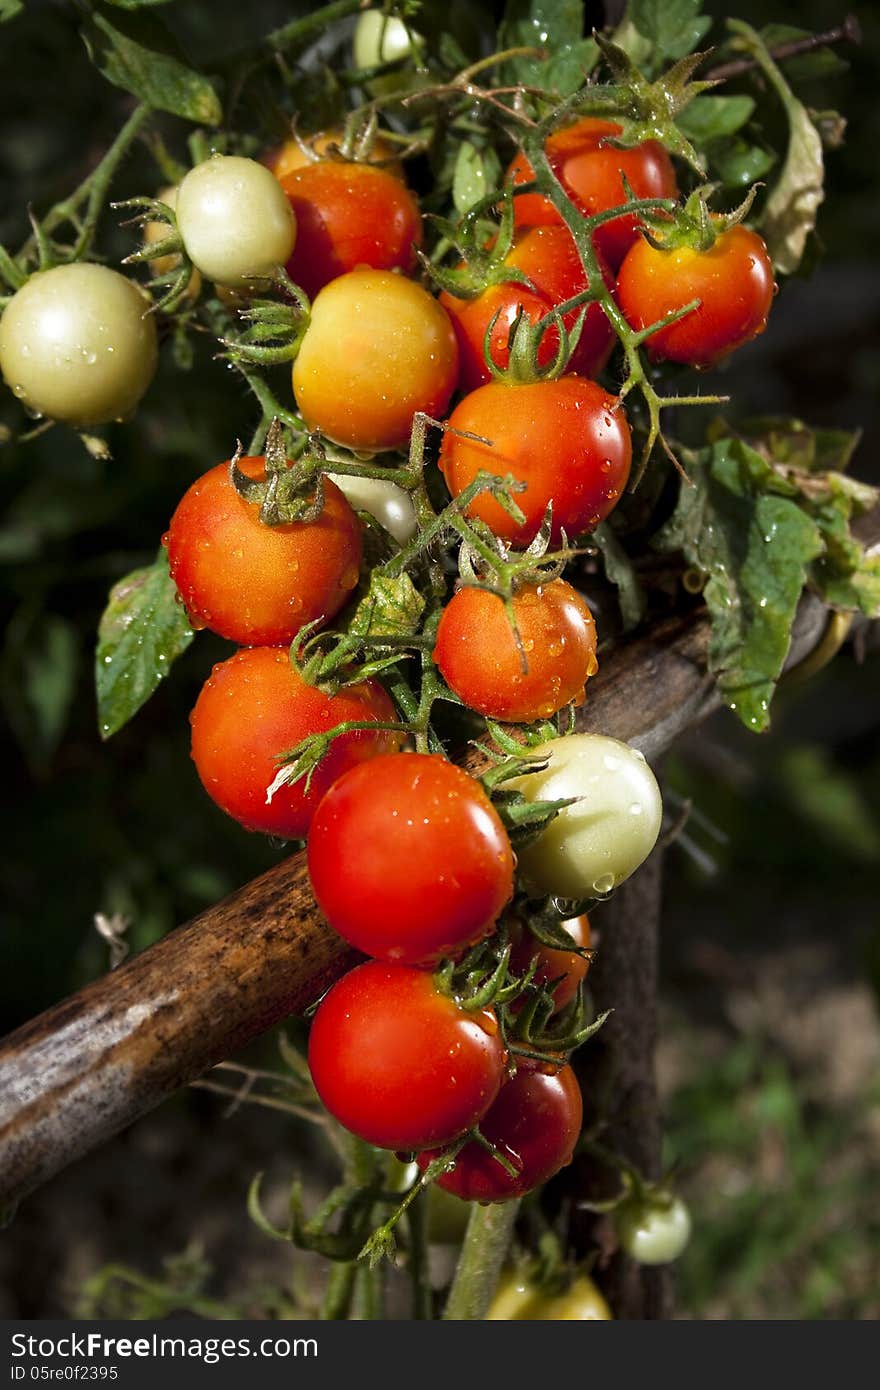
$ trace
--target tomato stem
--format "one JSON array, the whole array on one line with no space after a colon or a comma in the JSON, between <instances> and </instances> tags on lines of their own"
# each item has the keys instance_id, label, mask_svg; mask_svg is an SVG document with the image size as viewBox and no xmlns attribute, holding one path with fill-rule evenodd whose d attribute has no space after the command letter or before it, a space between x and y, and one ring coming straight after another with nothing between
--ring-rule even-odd
<instances>
[{"instance_id":1,"label":"tomato stem","mask_svg":"<svg viewBox=\"0 0 880 1390\"><path fill-rule=\"evenodd\" d=\"M518 1200L484 1205L475 1204L472 1208L455 1275L443 1315L444 1320L482 1320L489 1309L508 1250L519 1206Z\"/></svg>"}]
</instances>

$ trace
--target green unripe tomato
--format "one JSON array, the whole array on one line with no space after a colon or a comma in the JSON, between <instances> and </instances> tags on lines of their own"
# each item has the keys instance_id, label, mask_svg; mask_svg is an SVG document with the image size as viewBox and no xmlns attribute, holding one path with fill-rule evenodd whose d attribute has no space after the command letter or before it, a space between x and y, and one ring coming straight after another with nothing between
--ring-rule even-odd
<instances>
[{"instance_id":1,"label":"green unripe tomato","mask_svg":"<svg viewBox=\"0 0 880 1390\"><path fill-rule=\"evenodd\" d=\"M691 1218L687 1207L680 1197L667 1193L656 1193L628 1199L615 1210L614 1223L621 1248L634 1259L644 1265L666 1264L678 1258L686 1247L691 1233Z\"/></svg>"},{"instance_id":2,"label":"green unripe tomato","mask_svg":"<svg viewBox=\"0 0 880 1390\"><path fill-rule=\"evenodd\" d=\"M662 818L662 801L657 781L642 754L623 742L596 734L573 734L549 741L529 751L534 757L547 759L546 769L515 778L508 784L532 801L580 798L560 812L537 838L518 851L519 864L529 884L546 893L573 900L605 895L627 878L644 862L656 842Z\"/></svg>"},{"instance_id":3,"label":"green unripe tomato","mask_svg":"<svg viewBox=\"0 0 880 1390\"><path fill-rule=\"evenodd\" d=\"M33 412L83 428L126 417L134 410L155 374L157 359L157 337L154 317L148 313L151 301L133 281L105 266L79 262L36 273L13 295L0 320L0 372L15 395Z\"/></svg>"},{"instance_id":4,"label":"green unripe tomato","mask_svg":"<svg viewBox=\"0 0 880 1390\"><path fill-rule=\"evenodd\" d=\"M187 255L202 275L222 286L238 288L286 263L296 240L296 219L280 183L266 167L254 160L236 156L214 155L188 172L178 187L176 209L178 228Z\"/></svg>"},{"instance_id":5,"label":"green unripe tomato","mask_svg":"<svg viewBox=\"0 0 880 1390\"><path fill-rule=\"evenodd\" d=\"M391 480L377 479L332 473L326 474L345 495L353 508L370 513L393 537L403 547L414 537L417 530L416 515L410 495Z\"/></svg>"},{"instance_id":6,"label":"green unripe tomato","mask_svg":"<svg viewBox=\"0 0 880 1390\"><path fill-rule=\"evenodd\" d=\"M414 33L400 18L385 15L378 9L370 9L361 13L356 24L353 41L353 61L356 69L368 69L405 58L414 48Z\"/></svg>"}]
</instances>

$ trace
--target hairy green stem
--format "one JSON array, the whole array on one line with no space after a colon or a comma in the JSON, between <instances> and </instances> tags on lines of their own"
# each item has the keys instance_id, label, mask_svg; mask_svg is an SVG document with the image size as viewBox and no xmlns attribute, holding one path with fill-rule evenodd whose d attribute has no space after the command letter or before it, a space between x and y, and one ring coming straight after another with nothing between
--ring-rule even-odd
<instances>
[{"instance_id":1,"label":"hairy green stem","mask_svg":"<svg viewBox=\"0 0 880 1390\"><path fill-rule=\"evenodd\" d=\"M508 1251L519 1205L517 1201L485 1205L473 1205L456 1272L443 1315L444 1320L482 1320L491 1304L500 1273Z\"/></svg>"}]
</instances>

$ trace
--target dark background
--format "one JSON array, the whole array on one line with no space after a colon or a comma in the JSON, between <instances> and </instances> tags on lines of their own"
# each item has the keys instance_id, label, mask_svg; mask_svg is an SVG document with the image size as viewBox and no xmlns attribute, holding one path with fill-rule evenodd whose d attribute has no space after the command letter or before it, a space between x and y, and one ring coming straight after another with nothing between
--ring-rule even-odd
<instances>
[{"instance_id":1,"label":"dark background","mask_svg":"<svg viewBox=\"0 0 880 1390\"><path fill-rule=\"evenodd\" d=\"M876 905L880 834L879 664L868 637L803 688L779 693L772 734L756 739L723 714L684 741L666 763L668 798L692 797L695 814L668 856L662 951L663 1038L659 1057L672 1160L694 1210L696 1233L678 1271L683 1316L874 1318L880 1313L880 1226L871 1178L880 1154L880 926ZM252 401L204 342L193 371L182 375L164 352L160 373L133 423L110 429L112 461L92 460L72 433L59 427L30 444L0 446L5 517L0 526L0 595L6 624L0 666L4 816L0 865L0 1034L107 968L107 950L92 926L94 913L125 915L131 947L140 949L279 858L282 849L240 830L205 799L189 760L187 715L207 671L227 645L203 633L147 707L105 747L98 740L92 680L93 634L111 582L151 557L180 494L196 475L228 453L254 420ZM253 1171L269 1168L268 1189L279 1201L305 1141L290 1119L245 1107L226 1119L214 1098L193 1092L175 1100L32 1197L0 1240L0 1316L45 1317L73 1312L87 1277L119 1260L155 1277L164 1257L189 1249L182 1275L245 1311L288 1311L295 1258L252 1228L243 1205ZM864 429L853 472L879 483L880 275L878 268L878 16L866 5L857 8L865 42L841 52L840 69L800 90L810 107L841 109L850 123L847 144L827 157L827 201L819 220L824 259L810 277L786 284L765 337L740 353L722 379L738 415L791 412L812 424ZM3 28L1 65L7 112L0 158L0 239L15 248L27 234L26 206L42 211L70 190L98 159L129 108L126 97L96 76L81 45L73 6L43 3ZM204 63L291 16L288 3L194 5L186 0L162 12ZM845 12L826 2L736 5L738 16L822 30L840 22ZM146 154L135 153L122 170L117 197L151 190L156 180ZM107 220L102 247L113 262L132 246ZM2 391L0 422L20 428L12 396ZM168 121L169 135L182 153L181 125ZM274 1062L272 1040L256 1055Z\"/></svg>"}]
</instances>

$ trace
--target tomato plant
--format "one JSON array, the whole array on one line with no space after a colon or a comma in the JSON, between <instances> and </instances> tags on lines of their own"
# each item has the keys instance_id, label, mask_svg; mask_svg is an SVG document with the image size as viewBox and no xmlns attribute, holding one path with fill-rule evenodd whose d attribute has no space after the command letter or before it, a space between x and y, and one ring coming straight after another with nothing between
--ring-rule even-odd
<instances>
[{"instance_id":1,"label":"tomato plant","mask_svg":"<svg viewBox=\"0 0 880 1390\"><path fill-rule=\"evenodd\" d=\"M229 462L215 466L189 487L173 515L165 538L172 576L192 622L242 645L275 645L291 641L305 624L329 621L349 599L358 580L362 551L361 526L348 501L331 480L323 484L323 507L315 519L269 525L260 520L258 504L240 495L231 479ZM239 458L236 466L247 479L266 481L264 457Z\"/></svg>"},{"instance_id":2,"label":"tomato plant","mask_svg":"<svg viewBox=\"0 0 880 1390\"><path fill-rule=\"evenodd\" d=\"M674 198L678 192L676 177L668 152L658 140L647 140L627 148L616 147L612 142L623 134L623 127L616 122L590 117L584 118L551 134L546 143L545 150L551 168L576 206L586 215L603 212L627 202L624 177L636 198ZM639 219L631 214L623 214L597 228L594 241L615 271L638 236ZM553 225L562 220L551 202L539 193L524 193L514 198L516 225L530 226ZM534 179L534 169L526 156L520 152L511 164L508 173L516 186Z\"/></svg>"},{"instance_id":3,"label":"tomato plant","mask_svg":"<svg viewBox=\"0 0 880 1390\"><path fill-rule=\"evenodd\" d=\"M554 225L529 228L519 235L502 265L522 271L534 288L509 280L491 286L473 298L464 299L446 291L439 297L455 327L460 357L459 384L463 392L471 391L492 379L484 349L486 335L494 318L490 336L490 356L495 366L506 367L509 360L508 337L520 310L535 324L554 308L585 292L589 284L573 239L566 228ZM565 369L573 374L594 378L608 360L614 340L613 328L601 306L595 301L586 306L579 338ZM542 366L550 362L559 348L557 329L550 323L539 345L537 360ZM574 306L561 316L566 329L572 330L582 315L582 306Z\"/></svg>"},{"instance_id":4,"label":"tomato plant","mask_svg":"<svg viewBox=\"0 0 880 1390\"><path fill-rule=\"evenodd\" d=\"M450 400L457 376L457 349L453 330L445 310L418 284L385 270L354 270L335 279L320 292L312 306L310 322L294 364L293 383L297 404L310 428L319 430L331 440L357 450L374 451L398 448L408 440L416 412L440 415Z\"/></svg>"},{"instance_id":5,"label":"tomato plant","mask_svg":"<svg viewBox=\"0 0 880 1390\"><path fill-rule=\"evenodd\" d=\"M632 327L641 330L697 300L699 305L677 321L652 333L646 343L652 357L707 368L765 330L775 289L772 265L764 239L748 228L737 224L722 232L713 244L704 249L686 245L665 250L640 237L627 253L618 275L618 301Z\"/></svg>"},{"instance_id":6,"label":"tomato plant","mask_svg":"<svg viewBox=\"0 0 880 1390\"><path fill-rule=\"evenodd\" d=\"M459 588L443 611L437 630L434 660L452 690L471 708L494 719L525 723L554 714L570 701L581 702L585 683L597 669L595 624L586 601L563 579L540 585L525 585L513 596L509 615L501 596L473 586Z\"/></svg>"},{"instance_id":7,"label":"tomato plant","mask_svg":"<svg viewBox=\"0 0 880 1390\"><path fill-rule=\"evenodd\" d=\"M309 836L309 872L317 902L330 924L348 941L373 956L406 964L432 964L473 944L489 932L513 892L513 856L505 830L490 801L474 779L439 755L397 753L352 771L335 783L318 807Z\"/></svg>"},{"instance_id":8,"label":"tomato plant","mask_svg":"<svg viewBox=\"0 0 880 1390\"><path fill-rule=\"evenodd\" d=\"M375 682L364 682L329 696L304 681L291 664L286 649L265 646L242 649L215 666L191 713L192 757L203 786L219 807L247 828L285 838L305 836L318 802L335 780L358 763L388 751L399 743L399 736L388 730L355 729L335 739L308 782L283 785L269 798L267 793L279 770L277 758L303 738L351 721L393 723L397 715L387 693Z\"/></svg>"},{"instance_id":9,"label":"tomato plant","mask_svg":"<svg viewBox=\"0 0 880 1390\"><path fill-rule=\"evenodd\" d=\"M443 1189L468 1201L497 1202L518 1198L546 1181L571 1161L582 1122L582 1097L571 1066L547 1072L524 1064L503 1087L480 1121L480 1134L503 1155L504 1164L493 1151L472 1139L456 1154L453 1166L436 1180ZM432 1155L419 1155L419 1162L423 1167Z\"/></svg>"},{"instance_id":10,"label":"tomato plant","mask_svg":"<svg viewBox=\"0 0 880 1390\"><path fill-rule=\"evenodd\" d=\"M177 224L186 254L203 275L221 285L238 288L268 275L288 261L296 239L296 220L278 181L259 162L237 156L215 155L189 171L179 185L176 202Z\"/></svg>"},{"instance_id":11,"label":"tomato plant","mask_svg":"<svg viewBox=\"0 0 880 1390\"><path fill-rule=\"evenodd\" d=\"M630 472L631 442L626 416L620 403L595 383L576 376L519 385L493 381L468 395L453 410L441 449L440 464L453 497L461 494L482 470L500 477L510 476L526 485L514 498L525 519L517 522L492 494L481 493L467 506L467 514L485 522L497 536L522 547L534 539L552 503L552 539L558 543L563 531L572 538L598 525L618 502ZM485 444L466 435L480 436Z\"/></svg>"},{"instance_id":12,"label":"tomato plant","mask_svg":"<svg viewBox=\"0 0 880 1390\"><path fill-rule=\"evenodd\" d=\"M325 160L300 168L280 179L297 222L296 245L286 267L290 277L312 297L333 279L362 266L382 270L414 270L416 262L415 250L423 241L420 213L415 199L399 178L384 169L365 163Z\"/></svg>"},{"instance_id":13,"label":"tomato plant","mask_svg":"<svg viewBox=\"0 0 880 1390\"><path fill-rule=\"evenodd\" d=\"M322 1102L340 1123L363 1139L382 1148L410 1151L453 1142L474 1126L490 1107L501 1085L505 1053L496 1017L491 1009L467 1011L438 989L430 973L397 964L369 961L346 974L320 1002L309 1038L309 1067Z\"/></svg>"},{"instance_id":14,"label":"tomato plant","mask_svg":"<svg viewBox=\"0 0 880 1390\"><path fill-rule=\"evenodd\" d=\"M150 302L134 282L106 266L78 262L35 273L11 298L0 319L0 372L13 393L32 413L79 426L90 426L128 416L135 409L154 376L158 357L155 318L149 314Z\"/></svg>"}]
</instances>

